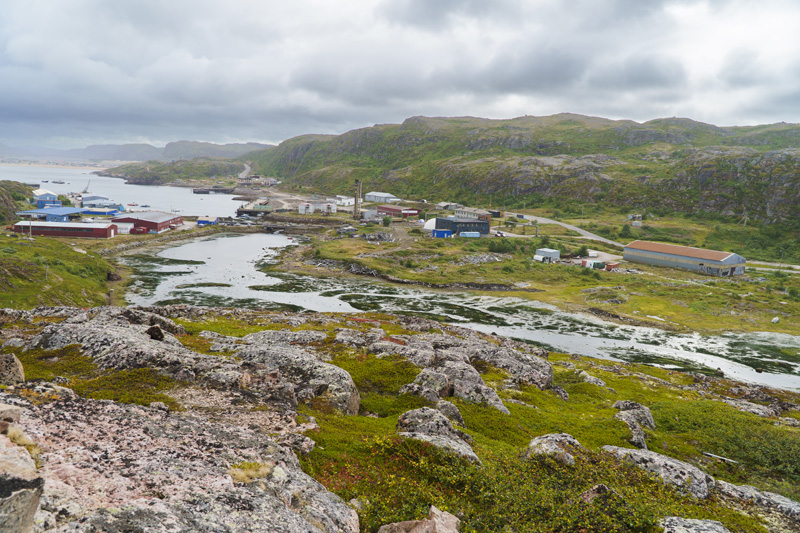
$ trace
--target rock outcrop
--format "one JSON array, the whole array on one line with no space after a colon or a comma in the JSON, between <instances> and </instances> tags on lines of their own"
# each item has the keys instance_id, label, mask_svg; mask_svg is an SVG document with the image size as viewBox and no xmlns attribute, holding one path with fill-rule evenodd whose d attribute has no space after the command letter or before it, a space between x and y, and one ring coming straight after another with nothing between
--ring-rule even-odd
<instances>
[{"instance_id":1,"label":"rock outcrop","mask_svg":"<svg viewBox=\"0 0 800 533\"><path fill-rule=\"evenodd\" d=\"M544 359L547 351L521 346L510 341L500 346L486 340L473 331L458 329L459 336L440 334L398 335L393 338L400 343L382 340L369 345L369 350L379 355L401 355L413 364L423 369L412 384L407 385L402 392L416 394L434 402L443 397L452 395L474 403L485 403L505 413L509 413L495 391L484 383L476 367L495 367L507 372L515 384L534 385L543 390L552 386L552 366ZM360 345L360 341L354 340L352 345Z\"/></svg>"},{"instance_id":2,"label":"rock outcrop","mask_svg":"<svg viewBox=\"0 0 800 533\"><path fill-rule=\"evenodd\" d=\"M318 400L351 415L358 412L360 398L352 379L346 371L318 359L314 353L297 346L319 341L327 335L317 331L264 331L238 338L213 334L206 336L216 341L212 349L234 352L235 357L222 357L198 353L183 346L175 336L185 333L183 327L166 317L153 312L130 308L102 307L85 312L67 308L58 308L58 316L66 316L65 322L48 325L28 343L27 349L57 350L76 344L103 369L154 368L181 381L201 381L222 389L247 389L264 399L281 401L290 409L300 402Z\"/></svg>"},{"instance_id":3,"label":"rock outcrop","mask_svg":"<svg viewBox=\"0 0 800 533\"><path fill-rule=\"evenodd\" d=\"M631 437L630 442L639 448L647 450L647 446L643 429L644 426L654 431L655 423L652 414L647 407L632 401L620 400L613 405L614 408L620 409L619 413L615 414L614 418L622 421L626 423L631 433Z\"/></svg>"},{"instance_id":4,"label":"rock outcrop","mask_svg":"<svg viewBox=\"0 0 800 533\"><path fill-rule=\"evenodd\" d=\"M231 531L356 533L359 529L357 514L339 498L302 472L297 458L291 450L276 443L259 431L159 409L76 398L39 403L14 395L0 392L0 400L22 408L20 426L40 445L42 465L38 473L45 480L42 504L35 518L37 530L82 531ZM235 482L231 474L254 465L263 466L254 477Z\"/></svg>"},{"instance_id":5,"label":"rock outcrop","mask_svg":"<svg viewBox=\"0 0 800 533\"><path fill-rule=\"evenodd\" d=\"M381 527L377 533L458 533L460 524L460 520L455 516L447 512L441 511L434 506L431 506L428 517L425 519L388 524Z\"/></svg>"},{"instance_id":6,"label":"rock outcrop","mask_svg":"<svg viewBox=\"0 0 800 533\"><path fill-rule=\"evenodd\" d=\"M526 453L527 458L533 455L549 455L566 464L575 464L574 453L578 450L584 450L584 447L571 435L564 433L558 434L547 434L532 439L528 446Z\"/></svg>"},{"instance_id":7,"label":"rock outcrop","mask_svg":"<svg viewBox=\"0 0 800 533\"><path fill-rule=\"evenodd\" d=\"M677 517L667 517L660 521L659 525L664 528L664 533L730 533L728 529L723 526L720 522L712 520L688 519Z\"/></svg>"},{"instance_id":8,"label":"rock outcrop","mask_svg":"<svg viewBox=\"0 0 800 533\"><path fill-rule=\"evenodd\" d=\"M687 463L647 450L639 450L610 446L603 446L603 450L610 453L620 459L631 463L648 471L659 475L664 482L687 492L695 498L702 499L707 498L714 486L714 479L699 469Z\"/></svg>"},{"instance_id":9,"label":"rock outcrop","mask_svg":"<svg viewBox=\"0 0 800 533\"><path fill-rule=\"evenodd\" d=\"M25 375L23 366L17 357L13 353L7 354L0 354L0 385L12 385L26 381L25 380Z\"/></svg>"},{"instance_id":10,"label":"rock outcrop","mask_svg":"<svg viewBox=\"0 0 800 533\"><path fill-rule=\"evenodd\" d=\"M44 487L44 480L37 471L36 466L28 451L23 447L16 445L6 435L0 435L0 525L4 532L24 533L32 530L34 519Z\"/></svg>"},{"instance_id":11,"label":"rock outcrop","mask_svg":"<svg viewBox=\"0 0 800 533\"><path fill-rule=\"evenodd\" d=\"M792 521L797 528L800 529L800 502L795 501L775 493L764 491L760 491L754 487L747 485L735 485L721 480L717 480L715 486L716 493L726 498L750 503L768 512L775 512Z\"/></svg>"},{"instance_id":12,"label":"rock outcrop","mask_svg":"<svg viewBox=\"0 0 800 533\"><path fill-rule=\"evenodd\" d=\"M453 427L448 418L435 409L425 407L406 412L399 417L397 424L398 434L406 438L411 438L427 442L437 447L453 452L481 465L481 462L470 446L471 438L465 433Z\"/></svg>"}]
</instances>

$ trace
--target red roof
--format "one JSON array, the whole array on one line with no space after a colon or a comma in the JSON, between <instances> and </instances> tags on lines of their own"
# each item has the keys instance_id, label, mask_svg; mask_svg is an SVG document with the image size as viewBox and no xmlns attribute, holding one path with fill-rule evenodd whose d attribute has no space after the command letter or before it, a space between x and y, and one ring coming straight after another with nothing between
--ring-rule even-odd
<instances>
[{"instance_id":1,"label":"red roof","mask_svg":"<svg viewBox=\"0 0 800 533\"><path fill-rule=\"evenodd\" d=\"M668 244L646 241L636 240L627 245L625 249L637 250L683 256L706 260L721 261L734 254L731 252L717 251L685 246Z\"/></svg>"}]
</instances>

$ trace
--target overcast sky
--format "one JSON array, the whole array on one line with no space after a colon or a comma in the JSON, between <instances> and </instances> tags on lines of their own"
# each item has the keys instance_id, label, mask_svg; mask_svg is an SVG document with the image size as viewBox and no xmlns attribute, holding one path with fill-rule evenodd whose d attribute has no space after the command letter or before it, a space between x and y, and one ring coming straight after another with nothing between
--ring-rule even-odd
<instances>
[{"instance_id":1,"label":"overcast sky","mask_svg":"<svg viewBox=\"0 0 800 533\"><path fill-rule=\"evenodd\" d=\"M800 1L784 0L348 0L3 0L0 15L0 143L13 146L34 145L68 148L107 143L144 142L159 145L181 139L220 142L277 142L303 133L338 133L378 123L398 123L411 115L501 118L567 112L640 121L676 115L724 126L800 121Z\"/></svg>"}]
</instances>

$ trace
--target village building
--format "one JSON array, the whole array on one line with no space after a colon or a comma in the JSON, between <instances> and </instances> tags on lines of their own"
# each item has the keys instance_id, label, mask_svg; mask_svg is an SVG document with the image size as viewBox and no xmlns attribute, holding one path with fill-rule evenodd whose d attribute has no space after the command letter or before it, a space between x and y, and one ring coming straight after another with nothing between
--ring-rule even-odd
<instances>
[{"instance_id":1,"label":"village building","mask_svg":"<svg viewBox=\"0 0 800 533\"><path fill-rule=\"evenodd\" d=\"M110 222L97 223L65 222L57 222L37 221L21 221L14 224L13 231L20 234L53 237L94 238L111 238L117 235L117 226Z\"/></svg>"},{"instance_id":2,"label":"village building","mask_svg":"<svg viewBox=\"0 0 800 533\"><path fill-rule=\"evenodd\" d=\"M413 217L418 218L421 211L417 209L391 205L382 205L377 207L377 213L381 215L386 215L399 218L404 218Z\"/></svg>"},{"instance_id":3,"label":"village building","mask_svg":"<svg viewBox=\"0 0 800 533\"><path fill-rule=\"evenodd\" d=\"M455 217L445 217L447 218L437 217L435 225L435 230L448 230L454 235L459 235L462 233L469 233L476 232L482 235L489 235L490 222L484 220L459 218Z\"/></svg>"},{"instance_id":4,"label":"village building","mask_svg":"<svg viewBox=\"0 0 800 533\"><path fill-rule=\"evenodd\" d=\"M63 204L58 199L58 195L51 191L39 188L33 191L33 197L31 202L38 208L43 208L49 206L55 206L59 207Z\"/></svg>"},{"instance_id":5,"label":"village building","mask_svg":"<svg viewBox=\"0 0 800 533\"><path fill-rule=\"evenodd\" d=\"M355 198L353 197L340 195L336 195L335 199L335 203L339 206L347 207L348 206L355 206Z\"/></svg>"},{"instance_id":6,"label":"village building","mask_svg":"<svg viewBox=\"0 0 800 533\"><path fill-rule=\"evenodd\" d=\"M373 191L366 194L364 198L366 202L385 203L399 203L403 200L393 195L388 193Z\"/></svg>"},{"instance_id":7,"label":"village building","mask_svg":"<svg viewBox=\"0 0 800 533\"><path fill-rule=\"evenodd\" d=\"M43 220L49 222L67 222L80 219L85 210L80 208L52 206L53 207L17 212L16 215L22 218Z\"/></svg>"},{"instance_id":8,"label":"village building","mask_svg":"<svg viewBox=\"0 0 800 533\"><path fill-rule=\"evenodd\" d=\"M541 262L547 263L551 263L556 262L560 260L560 251L555 249L545 248L540 248L535 251L534 260Z\"/></svg>"},{"instance_id":9,"label":"village building","mask_svg":"<svg viewBox=\"0 0 800 533\"><path fill-rule=\"evenodd\" d=\"M134 223L134 229L131 233L161 233L177 227L184 224L181 216L169 213L158 211L147 211L131 213L113 218L112 222Z\"/></svg>"},{"instance_id":10,"label":"village building","mask_svg":"<svg viewBox=\"0 0 800 533\"><path fill-rule=\"evenodd\" d=\"M490 212L486 210L468 207L459 207L454 209L454 213L457 218L468 219L472 219L483 220L488 222L491 221L492 216Z\"/></svg>"},{"instance_id":11,"label":"village building","mask_svg":"<svg viewBox=\"0 0 800 533\"><path fill-rule=\"evenodd\" d=\"M665 267L678 268L716 276L728 276L745 274L746 259L735 253L646 241L636 240L624 247L623 257L627 261Z\"/></svg>"},{"instance_id":12,"label":"village building","mask_svg":"<svg viewBox=\"0 0 800 533\"><path fill-rule=\"evenodd\" d=\"M219 217L203 216L199 216L197 219L197 226L217 225L218 223Z\"/></svg>"}]
</instances>

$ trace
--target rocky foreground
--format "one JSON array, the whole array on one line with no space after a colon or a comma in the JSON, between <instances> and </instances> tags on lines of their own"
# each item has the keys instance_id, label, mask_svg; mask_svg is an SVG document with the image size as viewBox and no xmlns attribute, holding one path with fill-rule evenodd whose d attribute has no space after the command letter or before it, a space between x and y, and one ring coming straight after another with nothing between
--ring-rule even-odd
<instances>
[{"instance_id":1,"label":"rocky foreground","mask_svg":"<svg viewBox=\"0 0 800 533\"><path fill-rule=\"evenodd\" d=\"M483 380L478 369L492 367L505 372L504 387L534 386L568 400L568 393L553 384L553 369L546 351L513 341L413 317L393 317L402 333L389 334L380 322L362 318L281 313L261 314L244 311L173 306L162 308L43 308L32 311L0 310L0 338L5 356L0 365L0 434L0 521L3 531L190 531L359 532L358 502L347 503L303 472L297 454L308 454L316 444L303 434L317 427L314 417L298 416L297 407L304 404L352 415L375 416L362 410L359 392L349 372L328 362L331 349L363 349L380 357L402 357L421 371L400 392L423 398L431 406L410 410L398 417L397 434L404 438L421 440L481 465L458 408L444 397L480 404L506 417L510 411L496 391ZM648 407L623 400L614 405L630 432L631 448L607 447L607 452L645 468L696 498L706 498L714 491L737 505L757 505L776 518L775 532L800 527L800 504L778 495L715 480L692 466L647 450L645 431L656 427ZM75 346L81 355L76 361L104 373L150 369L169 380L173 409L160 400L138 405L80 397L70 388L72 377L25 380L36 368L19 364L19 358L56 364ZM214 319L220 316L259 325L261 330L235 337L204 330L197 335L203 345L187 345L185 324ZM551 455L569 464L582 449L579 442L567 434L536 437L525 453ZM433 508L426 522L387 525L385 531L458 531L458 519ZM726 531L720 524L672 518L662 522L667 531ZM775 401L766 416L776 417L799 406ZM738 409L763 410L763 405L732 398ZM593 386L605 387L602 380L583 372L582 379Z\"/></svg>"}]
</instances>

